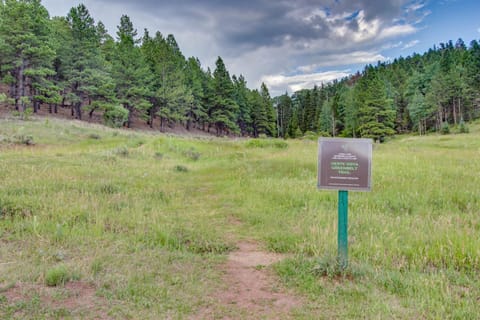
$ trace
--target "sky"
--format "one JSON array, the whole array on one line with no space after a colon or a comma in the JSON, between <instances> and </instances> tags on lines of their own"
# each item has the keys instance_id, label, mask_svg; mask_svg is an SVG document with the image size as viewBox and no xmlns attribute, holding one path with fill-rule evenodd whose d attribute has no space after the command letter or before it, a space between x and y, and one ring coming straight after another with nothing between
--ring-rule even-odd
<instances>
[{"instance_id":1,"label":"sky","mask_svg":"<svg viewBox=\"0 0 480 320\"><path fill-rule=\"evenodd\" d=\"M102 21L114 37L121 15L129 15L140 36L145 28L152 34L159 30L165 37L173 33L185 57L195 56L199 58L204 68L210 67L213 71L218 56L222 57L231 75L244 75L250 88L259 88L262 81L267 85L272 96L307 88L347 76L363 69L366 64L375 64L379 61L390 61L401 56L405 57L417 53L422 53L439 43L462 38L467 45L473 40L480 40L480 0L474 0L257 0L86 0L42 0L43 4L53 16L65 16L70 8L81 3L85 4L95 21Z\"/></svg>"}]
</instances>

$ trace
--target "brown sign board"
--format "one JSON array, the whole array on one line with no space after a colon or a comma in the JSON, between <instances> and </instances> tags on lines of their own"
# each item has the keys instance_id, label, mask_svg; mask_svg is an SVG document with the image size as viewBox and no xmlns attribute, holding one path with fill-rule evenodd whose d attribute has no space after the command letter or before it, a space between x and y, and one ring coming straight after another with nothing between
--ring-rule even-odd
<instances>
[{"instance_id":1,"label":"brown sign board","mask_svg":"<svg viewBox=\"0 0 480 320\"><path fill-rule=\"evenodd\" d=\"M372 139L336 138L319 138L319 144L318 167L318 189L324 189L343 190L366 191L371 191L371 170L372 148Z\"/></svg>"}]
</instances>

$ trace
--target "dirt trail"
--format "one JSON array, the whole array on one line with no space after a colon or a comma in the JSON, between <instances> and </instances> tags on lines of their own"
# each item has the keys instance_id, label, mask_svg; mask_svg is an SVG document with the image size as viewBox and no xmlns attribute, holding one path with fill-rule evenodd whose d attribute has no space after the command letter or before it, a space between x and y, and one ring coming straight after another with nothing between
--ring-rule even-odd
<instances>
[{"instance_id":1,"label":"dirt trail","mask_svg":"<svg viewBox=\"0 0 480 320\"><path fill-rule=\"evenodd\" d=\"M293 318L290 314L292 310L301 306L300 299L290 294L283 288L279 287L274 275L268 267L286 257L282 255L261 251L257 243L248 241L243 241L237 244L238 249L230 254L227 261L223 267L224 274L223 279L225 286L223 290L214 294L211 304L191 319L288 319Z\"/></svg>"}]
</instances>

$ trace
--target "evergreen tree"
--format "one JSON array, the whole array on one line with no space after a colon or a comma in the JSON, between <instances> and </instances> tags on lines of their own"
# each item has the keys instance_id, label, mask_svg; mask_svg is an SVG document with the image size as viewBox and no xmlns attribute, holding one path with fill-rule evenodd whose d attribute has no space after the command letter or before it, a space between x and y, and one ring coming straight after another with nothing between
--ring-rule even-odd
<instances>
[{"instance_id":1,"label":"evergreen tree","mask_svg":"<svg viewBox=\"0 0 480 320\"><path fill-rule=\"evenodd\" d=\"M359 81L359 85L365 90L357 96L359 124L358 131L361 137L373 138L373 139L382 141L384 137L395 134L394 128L395 112L390 101L388 100L384 83L380 78L377 71L372 67L368 67L363 78Z\"/></svg>"},{"instance_id":2,"label":"evergreen tree","mask_svg":"<svg viewBox=\"0 0 480 320\"><path fill-rule=\"evenodd\" d=\"M152 39L146 31L142 43L142 50L146 60L154 76L153 83L154 90L151 99L152 106L149 111L151 126L156 115L160 118L160 129L164 131L165 125L174 126L174 124L185 120L187 106L191 104L193 99L192 92L185 86L185 71L184 73L185 61L172 35L167 36L168 42L159 31Z\"/></svg>"},{"instance_id":3,"label":"evergreen tree","mask_svg":"<svg viewBox=\"0 0 480 320\"><path fill-rule=\"evenodd\" d=\"M67 16L67 20L70 26L72 34L72 45L67 68L67 80L70 92L68 98L72 104L72 116L78 119L82 119L82 110L85 103L89 104L91 108L95 108L97 103L102 105L112 97L113 82L106 67L105 60L100 50L100 41L94 21L86 7L82 4L71 9Z\"/></svg>"},{"instance_id":4,"label":"evergreen tree","mask_svg":"<svg viewBox=\"0 0 480 320\"><path fill-rule=\"evenodd\" d=\"M50 46L49 39L50 32L49 27L49 13L41 4L39 0L5 0L0 8L0 57L1 69L0 73L4 82L10 85L10 96L15 100L15 109L23 111L32 104L35 112L40 102L49 100L53 89L53 83L47 79L55 73L52 67L52 63L55 53Z\"/></svg>"},{"instance_id":5,"label":"evergreen tree","mask_svg":"<svg viewBox=\"0 0 480 320\"><path fill-rule=\"evenodd\" d=\"M290 123L293 117L293 107L292 100L286 91L284 94L278 97L276 105L277 113L277 125L278 135L283 138L287 138L290 136L288 131Z\"/></svg>"},{"instance_id":6,"label":"evergreen tree","mask_svg":"<svg viewBox=\"0 0 480 320\"><path fill-rule=\"evenodd\" d=\"M213 74L214 82L213 80L214 98L212 108L209 113L211 116L211 121L215 127L217 135L228 134L232 132L234 133L238 132L238 127L236 123L236 117L238 106L233 99L234 93L234 89L232 81L222 59L219 56L216 62L216 68Z\"/></svg>"},{"instance_id":7,"label":"evergreen tree","mask_svg":"<svg viewBox=\"0 0 480 320\"><path fill-rule=\"evenodd\" d=\"M140 49L135 44L139 42L136 38L137 34L129 17L124 14L121 18L117 33L118 41L113 55L112 66L112 74L115 81L115 91L116 97L122 105L129 113L127 123L127 127L131 127L132 116L135 112L141 118L146 118L146 112L151 106L149 99L151 89L148 85L151 83L152 75L147 65L144 61Z\"/></svg>"},{"instance_id":8,"label":"evergreen tree","mask_svg":"<svg viewBox=\"0 0 480 320\"><path fill-rule=\"evenodd\" d=\"M267 127L268 125L268 119L264 105L264 102L262 96L258 90L252 90L249 96L249 104L251 108L252 130L253 136L256 138L262 135L266 135L268 131Z\"/></svg>"},{"instance_id":9,"label":"evergreen tree","mask_svg":"<svg viewBox=\"0 0 480 320\"><path fill-rule=\"evenodd\" d=\"M192 93L192 98L190 103L187 107L186 114L186 127L189 131L192 125L192 124L203 123L207 121L207 111L208 111L203 102L204 95L202 83L203 73L200 62L198 58L190 57L187 62L186 69L186 85Z\"/></svg>"},{"instance_id":10,"label":"evergreen tree","mask_svg":"<svg viewBox=\"0 0 480 320\"><path fill-rule=\"evenodd\" d=\"M262 104L264 111L266 117L265 118L266 123L262 125L265 129L265 134L272 137L276 135L276 118L275 111L273 107L273 102L267 87L263 82L260 89L260 94L262 98Z\"/></svg>"},{"instance_id":11,"label":"evergreen tree","mask_svg":"<svg viewBox=\"0 0 480 320\"><path fill-rule=\"evenodd\" d=\"M242 75L237 78L236 76L232 76L234 87L234 99L237 105L238 105L237 124L243 136L252 134L252 128L251 107L249 103L249 90L246 85L246 81Z\"/></svg>"}]
</instances>

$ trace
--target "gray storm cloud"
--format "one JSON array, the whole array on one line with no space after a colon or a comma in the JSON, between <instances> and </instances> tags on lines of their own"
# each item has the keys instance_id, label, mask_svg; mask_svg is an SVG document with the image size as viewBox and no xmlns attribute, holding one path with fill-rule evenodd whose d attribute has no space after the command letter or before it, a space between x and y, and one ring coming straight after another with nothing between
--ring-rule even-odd
<instances>
[{"instance_id":1,"label":"gray storm cloud","mask_svg":"<svg viewBox=\"0 0 480 320\"><path fill-rule=\"evenodd\" d=\"M424 15L422 1L389 0L382 1L374 0L346 1L336 0L326 0L272 1L268 0L224 1L217 0L197 1L192 0L168 1L138 0L134 2L123 0L86 0L85 3L96 20L103 20L113 35L121 14L128 14L138 29L148 28L152 32L159 30L164 34L173 33L185 54L198 56L204 65L213 66L216 56L222 56L233 74L244 74L251 86L258 86L261 81L278 80L270 85L277 91L294 90L289 84L290 79L295 82L295 88L301 87L299 80L303 74L308 81L305 85L315 82L315 74L319 82L324 81L323 72L315 67L326 66L340 70L339 74L344 75L345 66L361 61L374 62L383 57L380 53L380 49L389 39L414 33L416 29L415 25ZM44 0L47 8L55 3L65 6L65 2L57 0ZM328 70L328 80L332 70Z\"/></svg>"}]
</instances>

